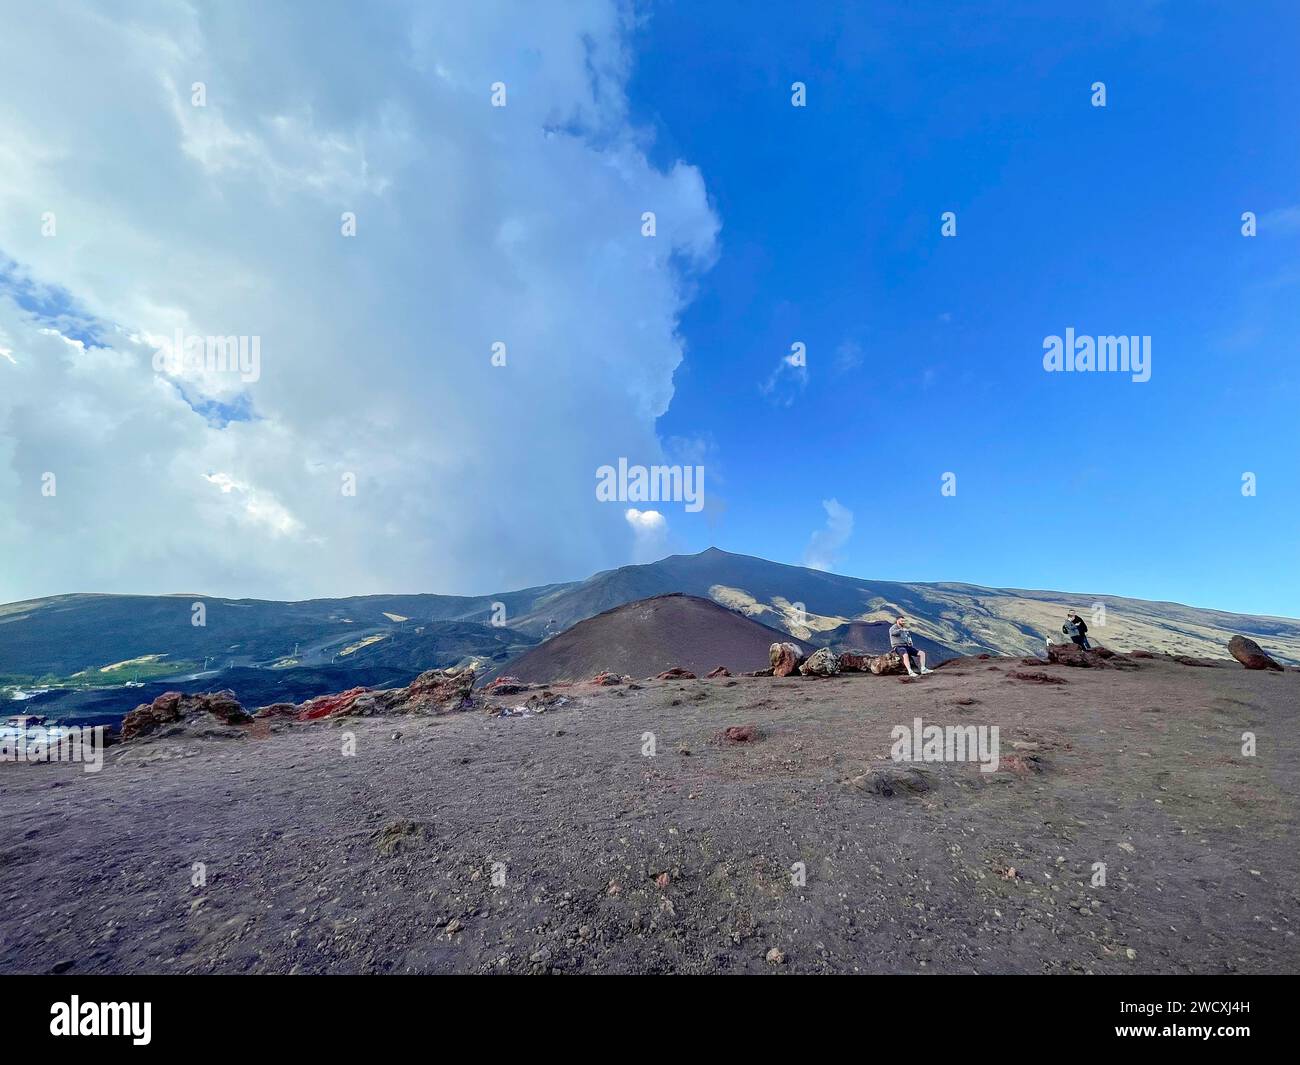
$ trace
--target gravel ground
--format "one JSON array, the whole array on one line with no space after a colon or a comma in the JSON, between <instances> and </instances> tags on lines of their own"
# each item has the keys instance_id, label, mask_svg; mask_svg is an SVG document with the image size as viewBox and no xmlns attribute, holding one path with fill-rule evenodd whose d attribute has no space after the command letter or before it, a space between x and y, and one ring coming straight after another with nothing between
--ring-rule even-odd
<instances>
[{"instance_id":1,"label":"gravel ground","mask_svg":"<svg viewBox=\"0 0 1300 1065\"><path fill-rule=\"evenodd\" d=\"M72 765L0 764L5 837L0 846L0 971L8 973L511 972L844 972L1185 973L1296 972L1300 859L1295 841L1300 755L1300 673L1268 674L1144 659L1137 670L1087 670L965 659L917 681L857 674L828 679L741 678L558 688L568 705L533 717L391 717L257 727L239 738L182 734L111 747L97 775ZM927 723L998 725L1002 766L989 775L970 764L934 763L912 773L890 761L890 730L919 716ZM719 730L751 722L765 734L753 744L719 742ZM1257 733L1258 755L1241 755L1244 731ZM1105 863L1105 886L1093 886L1097 863Z\"/></svg>"}]
</instances>

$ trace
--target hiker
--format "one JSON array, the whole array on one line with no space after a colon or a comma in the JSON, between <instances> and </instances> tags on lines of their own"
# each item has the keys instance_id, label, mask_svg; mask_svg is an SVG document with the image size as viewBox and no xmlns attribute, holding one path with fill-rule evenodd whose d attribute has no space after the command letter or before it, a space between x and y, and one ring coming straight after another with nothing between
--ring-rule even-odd
<instances>
[{"instance_id":1,"label":"hiker","mask_svg":"<svg viewBox=\"0 0 1300 1065\"><path fill-rule=\"evenodd\" d=\"M1072 642L1085 650L1091 650L1090 644L1086 635L1088 630L1086 624L1075 611L1069 611L1066 622L1062 627L1062 632L1069 637Z\"/></svg>"},{"instance_id":2,"label":"hiker","mask_svg":"<svg viewBox=\"0 0 1300 1065\"><path fill-rule=\"evenodd\" d=\"M928 674L934 672L925 666L925 652L919 650L914 647L911 634L906 625L906 618L900 615L895 624L891 626L889 631L891 651L900 655L909 675L918 676L912 667L910 656L916 656L920 666L920 674Z\"/></svg>"}]
</instances>

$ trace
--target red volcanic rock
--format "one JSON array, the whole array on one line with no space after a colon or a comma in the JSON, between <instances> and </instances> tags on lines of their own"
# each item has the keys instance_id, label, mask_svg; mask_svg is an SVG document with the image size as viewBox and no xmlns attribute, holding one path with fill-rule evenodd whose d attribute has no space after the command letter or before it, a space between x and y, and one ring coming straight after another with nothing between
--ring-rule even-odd
<instances>
[{"instance_id":1,"label":"red volcanic rock","mask_svg":"<svg viewBox=\"0 0 1300 1065\"><path fill-rule=\"evenodd\" d=\"M713 670L707 674L707 678L710 679L722 677L728 677L732 676L732 672L724 666L719 665Z\"/></svg>"},{"instance_id":2,"label":"red volcanic rock","mask_svg":"<svg viewBox=\"0 0 1300 1065\"><path fill-rule=\"evenodd\" d=\"M483 690L485 694L500 695L509 695L518 694L528 690L530 686L515 677L502 675L496 678L486 685Z\"/></svg>"},{"instance_id":3,"label":"red volcanic rock","mask_svg":"<svg viewBox=\"0 0 1300 1065\"><path fill-rule=\"evenodd\" d=\"M1283 671L1283 667L1269 656L1256 642L1240 635L1234 635L1228 643L1228 649L1232 656L1247 669L1254 670L1268 670Z\"/></svg>"},{"instance_id":4,"label":"red volcanic rock","mask_svg":"<svg viewBox=\"0 0 1300 1065\"><path fill-rule=\"evenodd\" d=\"M1097 647L1087 650L1072 642L1061 644L1049 644L1047 650L1048 661L1055 664L1085 668L1103 668L1111 664L1110 660L1117 658L1114 652L1102 647Z\"/></svg>"},{"instance_id":5,"label":"red volcanic rock","mask_svg":"<svg viewBox=\"0 0 1300 1065\"><path fill-rule=\"evenodd\" d=\"M623 678L616 673L608 671L602 671L592 678L592 683L603 686L611 686L623 683Z\"/></svg>"},{"instance_id":6,"label":"red volcanic rock","mask_svg":"<svg viewBox=\"0 0 1300 1065\"><path fill-rule=\"evenodd\" d=\"M802 652L795 644L787 642L778 642L771 645L769 649L769 659L773 675L777 677L784 677L792 675L804 659Z\"/></svg>"},{"instance_id":7,"label":"red volcanic rock","mask_svg":"<svg viewBox=\"0 0 1300 1065\"><path fill-rule=\"evenodd\" d=\"M657 675L657 679L661 680L684 679L697 679L694 673L680 667L673 667Z\"/></svg>"},{"instance_id":8,"label":"red volcanic rock","mask_svg":"<svg viewBox=\"0 0 1300 1065\"><path fill-rule=\"evenodd\" d=\"M298 709L297 719L301 721L315 720L349 713L358 697L366 693L367 689L363 687L357 687L341 693L323 695L305 701Z\"/></svg>"},{"instance_id":9,"label":"red volcanic rock","mask_svg":"<svg viewBox=\"0 0 1300 1065\"><path fill-rule=\"evenodd\" d=\"M151 703L139 705L125 716L121 728L121 739L128 740L151 733L162 725L185 720L205 713L224 725L242 725L253 720L231 691L224 690L219 692L188 695L177 692L164 692Z\"/></svg>"},{"instance_id":10,"label":"red volcanic rock","mask_svg":"<svg viewBox=\"0 0 1300 1065\"><path fill-rule=\"evenodd\" d=\"M750 723L737 726L730 726L718 734L717 738L720 742L737 744L742 743L753 743L763 738L763 734L756 724Z\"/></svg>"},{"instance_id":11,"label":"red volcanic rock","mask_svg":"<svg viewBox=\"0 0 1300 1065\"><path fill-rule=\"evenodd\" d=\"M1040 671L1012 671L1007 676L1011 679L1033 683L1059 685L1068 683L1063 677L1056 676Z\"/></svg>"},{"instance_id":12,"label":"red volcanic rock","mask_svg":"<svg viewBox=\"0 0 1300 1065\"><path fill-rule=\"evenodd\" d=\"M872 656L855 652L844 652L839 655L839 666L841 672L869 672L869 663Z\"/></svg>"},{"instance_id":13,"label":"red volcanic rock","mask_svg":"<svg viewBox=\"0 0 1300 1065\"><path fill-rule=\"evenodd\" d=\"M1139 659L1154 659L1156 656L1152 652L1140 649L1129 652L1130 656L1131 657Z\"/></svg>"}]
</instances>

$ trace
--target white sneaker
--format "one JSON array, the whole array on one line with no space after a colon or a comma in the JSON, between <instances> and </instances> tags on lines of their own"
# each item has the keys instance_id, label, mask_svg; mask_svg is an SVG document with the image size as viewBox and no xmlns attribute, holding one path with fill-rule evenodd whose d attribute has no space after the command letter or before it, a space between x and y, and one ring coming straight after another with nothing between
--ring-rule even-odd
<instances>
[{"instance_id":1,"label":"white sneaker","mask_svg":"<svg viewBox=\"0 0 1300 1065\"><path fill-rule=\"evenodd\" d=\"M923 667L921 671L921 675L929 674L934 672L931 668Z\"/></svg>"},{"instance_id":2,"label":"white sneaker","mask_svg":"<svg viewBox=\"0 0 1300 1065\"><path fill-rule=\"evenodd\" d=\"M912 677L916 677L920 675L909 668L908 671L908 675Z\"/></svg>"}]
</instances>

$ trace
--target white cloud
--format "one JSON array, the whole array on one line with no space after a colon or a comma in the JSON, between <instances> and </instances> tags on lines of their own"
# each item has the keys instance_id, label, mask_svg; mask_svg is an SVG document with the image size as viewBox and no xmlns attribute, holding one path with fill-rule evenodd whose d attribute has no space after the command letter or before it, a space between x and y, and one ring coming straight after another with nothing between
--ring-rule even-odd
<instances>
[{"instance_id":1,"label":"white cloud","mask_svg":"<svg viewBox=\"0 0 1300 1065\"><path fill-rule=\"evenodd\" d=\"M660 172L642 154L643 133L627 125L625 11L612 0L560 5L383 6L365 17L328 6L223 3L206 8L164 0L115 21L76 5L41 4L0 34L0 492L0 553L25 562L0 574L0 600L78 590L305 596L388 590L486 591L580 575L626 561L626 531L591 491L592 472L613 453L647 465L662 459L654 420L668 408L682 351L675 329L695 271L712 263L718 228L699 172L683 162ZM198 374L173 382L153 372L151 341L179 329L196 336L259 336L262 369L255 383ZM95 320L103 347L79 343L76 329L49 320L50 294L80 321ZM41 315L15 293L24 284L43 295ZM491 108L489 85L506 82L508 106ZM42 472L58 473L57 497L40 495ZM658 236L639 235L644 210L656 211ZM206 83L207 108L190 106L192 82ZM340 215L356 213L357 237L340 236ZM491 365L493 342L506 343L507 366ZM40 235L45 213L57 217L57 236ZM345 474L355 475L355 497L339 491Z\"/></svg>"},{"instance_id":2,"label":"white cloud","mask_svg":"<svg viewBox=\"0 0 1300 1065\"><path fill-rule=\"evenodd\" d=\"M827 516L825 526L813 532L805 552L804 565L810 568L821 570L832 570L840 551L851 537L854 524L854 513L833 498L822 502Z\"/></svg>"},{"instance_id":3,"label":"white cloud","mask_svg":"<svg viewBox=\"0 0 1300 1065\"><path fill-rule=\"evenodd\" d=\"M808 381L808 371L806 363L797 355L792 353L781 358L767 379L760 387L760 391L774 403L780 406L790 406L799 393L805 389Z\"/></svg>"},{"instance_id":4,"label":"white cloud","mask_svg":"<svg viewBox=\"0 0 1300 1065\"><path fill-rule=\"evenodd\" d=\"M666 545L668 528L664 514L655 510L642 510L635 508L626 508L624 515L634 534L634 557L637 562L651 561L660 557Z\"/></svg>"}]
</instances>

